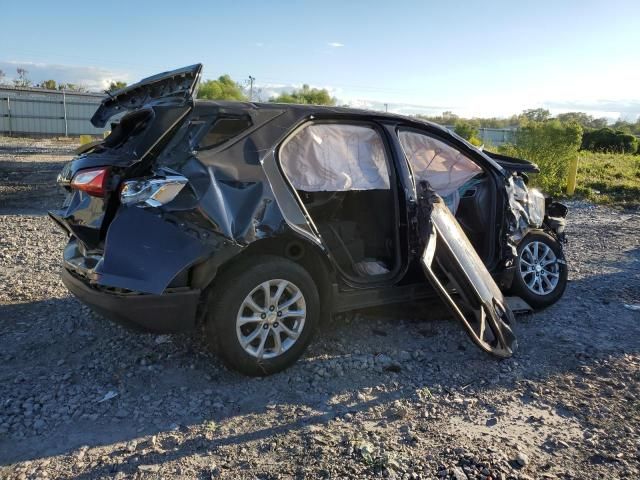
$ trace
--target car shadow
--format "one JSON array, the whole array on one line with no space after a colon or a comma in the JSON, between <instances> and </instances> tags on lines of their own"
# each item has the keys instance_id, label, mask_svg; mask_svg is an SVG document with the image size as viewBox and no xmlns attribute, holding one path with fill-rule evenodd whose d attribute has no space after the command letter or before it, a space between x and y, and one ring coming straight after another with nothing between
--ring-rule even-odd
<instances>
[{"instance_id":1,"label":"car shadow","mask_svg":"<svg viewBox=\"0 0 640 480\"><path fill-rule=\"evenodd\" d=\"M126 460L103 460L75 478L88 479L111 475L115 472L135 473L138 465L157 465L198 452L211 452L221 447L265 440L314 426L324 426L335 419L374 408L390 408L394 400L416 400L426 388L442 396L457 395L464 391L484 394L500 389L515 389L524 382L542 380L572 372L603 359L640 351L640 324L636 314L622 305L640 290L637 272L640 249L629 254L629 260L613 266L618 272L570 281L564 300L540 313L519 317L519 350L513 359L497 360L478 350L453 320L442 320L445 310L434 315L433 304L415 304L362 311L327 322L303 359L284 372L262 379L250 379L225 369L208 351L198 333L169 336L135 335L96 316L71 297L24 304L0 306L1 383L12 383L36 399L55 386L58 397L80 403L80 413L59 416L64 407L54 406L44 420L51 428L38 431L26 427L27 435L17 439L11 431L0 439L0 465L70 453L82 446L97 447L174 431L187 437L164 453L137 451L126 455ZM270 425L244 432L225 431L203 434L202 424L233 423L245 415L261 415L286 407L297 406L300 414L292 415L290 407ZM381 356L397 358L410 353L409 361L380 362ZM11 414L11 407L0 410L0 426ZM355 392L368 390L368 399L356 399ZM110 390L118 395L112 399L102 400ZM33 335L45 328L49 336ZM207 399L193 404L194 398Z\"/></svg>"}]
</instances>

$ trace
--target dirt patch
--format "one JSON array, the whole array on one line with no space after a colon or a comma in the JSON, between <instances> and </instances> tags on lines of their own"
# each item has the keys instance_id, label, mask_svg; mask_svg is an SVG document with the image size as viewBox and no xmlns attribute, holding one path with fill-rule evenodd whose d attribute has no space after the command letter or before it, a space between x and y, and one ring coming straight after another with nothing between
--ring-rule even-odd
<instances>
[{"instance_id":1,"label":"dirt patch","mask_svg":"<svg viewBox=\"0 0 640 480\"><path fill-rule=\"evenodd\" d=\"M165 336L133 334L98 317L69 295L59 280L60 256L66 238L42 213L62 201L52 185L58 166L70 156L71 146L25 141L14 154L4 141L0 142L0 187L3 194L0 219L0 478L306 478L524 478L638 478L640 471L640 314L623 305L640 303L640 214L572 202L568 225L570 281L565 297L555 306L537 314L518 318L519 351L511 360L497 361L476 349L455 322L434 315L432 305L420 304L358 312L336 318L324 326L304 358L287 371L264 379L249 379L226 370L207 350L200 334Z\"/></svg>"}]
</instances>

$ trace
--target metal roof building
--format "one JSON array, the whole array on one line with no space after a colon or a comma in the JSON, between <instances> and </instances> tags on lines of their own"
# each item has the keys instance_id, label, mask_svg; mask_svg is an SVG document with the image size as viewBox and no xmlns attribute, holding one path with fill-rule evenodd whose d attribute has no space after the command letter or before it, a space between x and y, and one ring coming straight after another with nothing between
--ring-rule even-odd
<instances>
[{"instance_id":1,"label":"metal roof building","mask_svg":"<svg viewBox=\"0 0 640 480\"><path fill-rule=\"evenodd\" d=\"M77 135L85 134L94 135L101 135L106 128L95 128L89 121L104 96L98 93L86 93L64 90L50 90L38 88L20 88L8 86L0 86L0 135L39 136Z\"/></svg>"}]
</instances>

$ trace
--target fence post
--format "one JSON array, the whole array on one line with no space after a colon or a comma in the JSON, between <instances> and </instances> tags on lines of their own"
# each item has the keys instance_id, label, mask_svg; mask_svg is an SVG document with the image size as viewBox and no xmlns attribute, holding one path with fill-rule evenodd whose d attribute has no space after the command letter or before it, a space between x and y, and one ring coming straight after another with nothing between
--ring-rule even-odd
<instances>
[{"instance_id":1,"label":"fence post","mask_svg":"<svg viewBox=\"0 0 640 480\"><path fill-rule=\"evenodd\" d=\"M567 186L566 189L566 193L571 196L574 194L576 185L577 170L578 162L578 156L572 158L569 165Z\"/></svg>"},{"instance_id":2,"label":"fence post","mask_svg":"<svg viewBox=\"0 0 640 480\"><path fill-rule=\"evenodd\" d=\"M9 136L12 136L12 125L11 108L10 99L8 95L6 99L7 100L8 120L9 132Z\"/></svg>"},{"instance_id":3,"label":"fence post","mask_svg":"<svg viewBox=\"0 0 640 480\"><path fill-rule=\"evenodd\" d=\"M64 113L65 133L65 137L68 137L68 124L67 117L66 98L66 94L63 88L62 92L63 96L63 107Z\"/></svg>"}]
</instances>

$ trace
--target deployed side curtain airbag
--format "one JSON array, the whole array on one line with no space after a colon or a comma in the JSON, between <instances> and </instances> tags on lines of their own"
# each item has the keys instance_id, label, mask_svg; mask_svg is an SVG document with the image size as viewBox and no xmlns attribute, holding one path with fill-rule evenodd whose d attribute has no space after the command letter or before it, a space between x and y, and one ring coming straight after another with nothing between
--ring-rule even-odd
<instances>
[{"instance_id":1,"label":"deployed side curtain airbag","mask_svg":"<svg viewBox=\"0 0 640 480\"><path fill-rule=\"evenodd\" d=\"M443 197L447 197L458 192L458 189L475 176L482 172L481 167L454 148L443 142L427 135L409 131L400 131L399 138L403 149L415 177L416 183L420 181L427 181L434 191Z\"/></svg>"},{"instance_id":2,"label":"deployed side curtain airbag","mask_svg":"<svg viewBox=\"0 0 640 480\"><path fill-rule=\"evenodd\" d=\"M309 192L326 191L380 190L390 189L389 175L383 142L378 132L374 129L366 126L342 124L311 124L301 130L283 146L280 155L281 166L285 174L295 189Z\"/></svg>"}]
</instances>

